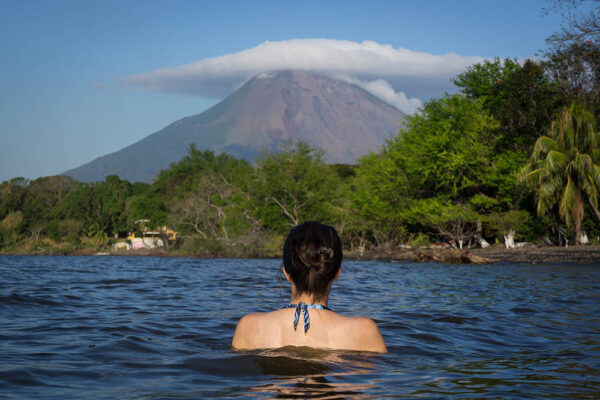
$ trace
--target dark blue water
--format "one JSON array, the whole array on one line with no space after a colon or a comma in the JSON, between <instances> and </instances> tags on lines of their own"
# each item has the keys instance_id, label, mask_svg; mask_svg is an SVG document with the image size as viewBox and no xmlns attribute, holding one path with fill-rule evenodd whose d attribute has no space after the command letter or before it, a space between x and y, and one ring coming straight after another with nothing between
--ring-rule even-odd
<instances>
[{"instance_id":1,"label":"dark blue water","mask_svg":"<svg viewBox=\"0 0 600 400\"><path fill-rule=\"evenodd\" d=\"M277 260L215 260L101 257L22 257L0 256L0 398L30 398L352 398L600 398L600 265L564 265L548 266L498 264L479 266L369 262L345 262L340 279L334 284L329 305L342 314L371 316L379 325L390 352L384 355L294 348L246 353L231 352L230 345L236 322L244 313L277 309L288 301L288 287L283 280L281 299Z\"/></svg>"}]
</instances>

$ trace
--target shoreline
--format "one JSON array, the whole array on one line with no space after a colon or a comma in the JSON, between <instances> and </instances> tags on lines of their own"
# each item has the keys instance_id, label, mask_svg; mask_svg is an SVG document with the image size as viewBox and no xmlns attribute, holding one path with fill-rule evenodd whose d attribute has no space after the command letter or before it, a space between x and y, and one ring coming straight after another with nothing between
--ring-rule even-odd
<instances>
[{"instance_id":1,"label":"shoreline","mask_svg":"<svg viewBox=\"0 0 600 400\"><path fill-rule=\"evenodd\" d=\"M507 249L505 247L495 246L485 249L479 248L458 250L454 249L432 248L397 248L384 251L367 251L361 256L355 252L345 251L345 260L373 260L395 262L430 262L479 264L507 262L512 263L530 263L534 264L567 263L587 264L600 263L600 245L573 246L569 247L548 246L540 247L533 245L521 248ZM128 250L101 252L89 249L80 249L69 251L55 251L51 250L28 252L0 253L0 255L35 256L109 256L142 257L195 258L203 259L222 258L257 258L276 259L281 257L265 255L258 257L230 257L223 255L212 257L201 257L178 253L172 250L158 249Z\"/></svg>"},{"instance_id":2,"label":"shoreline","mask_svg":"<svg viewBox=\"0 0 600 400\"><path fill-rule=\"evenodd\" d=\"M535 264L568 263L587 264L600 263L600 245L572 246L568 247L554 246L539 246L532 245L520 248L508 249L499 245L484 249L480 248L466 249L461 250L441 248L424 248L396 249L380 254L366 254L362 257L354 257L350 253L348 258L366 260L387 260L397 262L434 262L468 264L507 263L528 263Z\"/></svg>"},{"instance_id":3,"label":"shoreline","mask_svg":"<svg viewBox=\"0 0 600 400\"><path fill-rule=\"evenodd\" d=\"M555 263L572 263L585 264L600 263L600 245L586 245L584 246L571 246L567 247L551 246L547 246L539 247L533 246L511 249L499 248L477 249L472 249L470 253L485 257L498 262L513 262L542 264Z\"/></svg>"}]
</instances>

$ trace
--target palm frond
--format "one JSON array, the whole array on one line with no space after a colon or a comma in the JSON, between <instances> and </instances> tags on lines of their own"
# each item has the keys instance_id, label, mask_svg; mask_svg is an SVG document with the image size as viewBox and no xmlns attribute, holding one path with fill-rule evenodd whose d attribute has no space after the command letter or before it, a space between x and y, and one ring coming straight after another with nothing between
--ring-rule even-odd
<instances>
[{"instance_id":1,"label":"palm frond","mask_svg":"<svg viewBox=\"0 0 600 400\"><path fill-rule=\"evenodd\" d=\"M582 184L582 188L583 192L587 195L589 203L595 211L598 207L598 187L594 184L594 180L592 176L588 175Z\"/></svg>"},{"instance_id":2,"label":"palm frond","mask_svg":"<svg viewBox=\"0 0 600 400\"><path fill-rule=\"evenodd\" d=\"M596 164L594 164L591 171L590 172L590 176L594 183L595 187L599 189L600 191L600 166Z\"/></svg>"},{"instance_id":3,"label":"palm frond","mask_svg":"<svg viewBox=\"0 0 600 400\"><path fill-rule=\"evenodd\" d=\"M583 106L573 102L570 107L565 107L558 110L545 136L541 136L536 142L529 163L519 171L518 180L536 188L537 212L542 216L557 204L560 217L569 225L574 221L579 223L583 215L582 201L584 192L591 206L597 211L600 201L600 133L595 130L596 125L594 116Z\"/></svg>"},{"instance_id":4,"label":"palm frond","mask_svg":"<svg viewBox=\"0 0 600 400\"><path fill-rule=\"evenodd\" d=\"M600 164L600 149L596 148L587 153L590 154L595 165L596 164ZM597 142L600 143L600 140Z\"/></svg>"},{"instance_id":5,"label":"palm frond","mask_svg":"<svg viewBox=\"0 0 600 400\"><path fill-rule=\"evenodd\" d=\"M543 159L545 155L549 152L553 150L560 150L557 141L552 138L545 136L540 136L537 140L535 144L533 152L531 156L531 160L535 161Z\"/></svg>"},{"instance_id":6,"label":"palm frond","mask_svg":"<svg viewBox=\"0 0 600 400\"><path fill-rule=\"evenodd\" d=\"M543 170L539 166L531 164L527 164L519 173L517 177L517 183L523 183L527 184L531 186L537 186L539 178L540 172Z\"/></svg>"},{"instance_id":7,"label":"palm frond","mask_svg":"<svg viewBox=\"0 0 600 400\"><path fill-rule=\"evenodd\" d=\"M564 219L566 224L570 226L570 215L576 200L578 191L572 179L569 176L569 178L561 196L559 203L559 215Z\"/></svg>"},{"instance_id":8,"label":"palm frond","mask_svg":"<svg viewBox=\"0 0 600 400\"><path fill-rule=\"evenodd\" d=\"M560 170L565 168L565 165L567 158L564 153L562 153L556 150L552 150L548 152L548 153L545 159L544 167L551 173L553 174Z\"/></svg>"},{"instance_id":9,"label":"palm frond","mask_svg":"<svg viewBox=\"0 0 600 400\"><path fill-rule=\"evenodd\" d=\"M540 185L536 194L538 202L537 205L537 211L539 215L543 215L556 204L560 197L561 191L564 186L564 181L563 177L559 176L555 176L546 180Z\"/></svg>"}]
</instances>

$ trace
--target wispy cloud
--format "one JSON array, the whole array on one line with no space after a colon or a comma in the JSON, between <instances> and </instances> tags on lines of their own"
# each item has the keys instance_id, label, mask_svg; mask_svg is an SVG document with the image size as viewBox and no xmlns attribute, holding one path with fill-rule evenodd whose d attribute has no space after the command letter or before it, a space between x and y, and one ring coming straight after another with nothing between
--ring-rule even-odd
<instances>
[{"instance_id":1,"label":"wispy cloud","mask_svg":"<svg viewBox=\"0 0 600 400\"><path fill-rule=\"evenodd\" d=\"M408 114L412 114L413 113L422 106L422 102L418 97L408 98L404 92L395 90L388 82L382 79L379 79L371 81L362 81L358 79L346 78L344 79L366 90L375 96L402 111Z\"/></svg>"},{"instance_id":2,"label":"wispy cloud","mask_svg":"<svg viewBox=\"0 0 600 400\"><path fill-rule=\"evenodd\" d=\"M229 94L250 78L262 72L289 69L313 70L344 77L406 112L413 112L420 106L422 101L451 89L450 79L470 65L484 60L479 56L460 56L456 54L436 55L399 48L370 41L357 42L328 39L294 39L274 42L269 41L239 52L201 60L187 65L175 66L131 76L128 81L153 91L183 93L208 97L221 98Z\"/></svg>"}]
</instances>

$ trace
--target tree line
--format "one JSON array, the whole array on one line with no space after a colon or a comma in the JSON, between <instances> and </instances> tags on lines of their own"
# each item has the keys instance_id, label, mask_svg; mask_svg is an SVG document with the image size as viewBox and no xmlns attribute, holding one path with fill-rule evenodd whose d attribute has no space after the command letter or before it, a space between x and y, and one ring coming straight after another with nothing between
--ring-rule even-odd
<instances>
[{"instance_id":1,"label":"tree line","mask_svg":"<svg viewBox=\"0 0 600 400\"><path fill-rule=\"evenodd\" d=\"M135 222L146 218L150 227L169 226L181 233L180 253L208 256L256 256L277 254L284 234L294 225L304 220L317 220L334 225L343 237L346 249L359 253L386 250L402 244L415 245L450 242L459 247L483 240L501 242L513 234L521 241L558 243L558 236L577 244L584 231L593 241L600 235L598 195L600 188L600 140L597 123L600 110L600 31L597 19L586 17L579 19L573 17L563 31L549 38L549 46L541 60L492 59L469 68L453 80L459 91L431 100L405 122L405 127L386 142L379 152L366 155L354 165L325 164L322 151L302 142L285 143L279 151L267 151L253 164L226 154L199 150L192 144L186 157L158 173L153 183L131 183L113 175L97 183L82 183L61 175L32 180L17 178L0 183L0 251L9 252L53 246L72 249L106 247L118 233L139 229Z\"/></svg>"}]
</instances>

